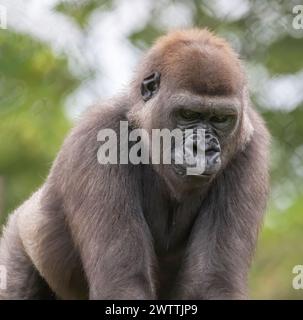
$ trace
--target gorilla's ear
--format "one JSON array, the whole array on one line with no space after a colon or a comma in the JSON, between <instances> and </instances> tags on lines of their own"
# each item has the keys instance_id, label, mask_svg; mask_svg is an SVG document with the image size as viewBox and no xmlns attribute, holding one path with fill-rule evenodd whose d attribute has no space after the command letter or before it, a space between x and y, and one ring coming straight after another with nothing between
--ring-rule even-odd
<instances>
[{"instance_id":1,"label":"gorilla's ear","mask_svg":"<svg viewBox=\"0 0 303 320\"><path fill-rule=\"evenodd\" d=\"M246 111L243 115L243 122L242 145L244 150L246 146L250 141L252 137L254 132L254 128L247 112Z\"/></svg>"},{"instance_id":2,"label":"gorilla's ear","mask_svg":"<svg viewBox=\"0 0 303 320\"><path fill-rule=\"evenodd\" d=\"M243 93L243 111L242 128L241 139L240 146L241 144L243 150L245 149L247 145L250 141L254 133L254 127L250 118L252 116L250 106L250 101L249 94L247 89L245 89Z\"/></svg>"},{"instance_id":3,"label":"gorilla's ear","mask_svg":"<svg viewBox=\"0 0 303 320\"><path fill-rule=\"evenodd\" d=\"M144 79L141 84L141 94L143 98L144 101L147 101L155 95L159 89L160 85L160 80L161 74L158 72L154 72Z\"/></svg>"}]
</instances>

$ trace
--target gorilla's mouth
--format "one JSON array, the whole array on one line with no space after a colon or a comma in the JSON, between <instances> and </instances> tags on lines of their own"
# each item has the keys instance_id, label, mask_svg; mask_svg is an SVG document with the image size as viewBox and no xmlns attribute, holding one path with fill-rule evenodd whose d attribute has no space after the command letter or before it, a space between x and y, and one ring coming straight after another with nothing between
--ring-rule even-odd
<instances>
[{"instance_id":1,"label":"gorilla's mouth","mask_svg":"<svg viewBox=\"0 0 303 320\"><path fill-rule=\"evenodd\" d=\"M180 176L191 176L206 177L210 177L216 174L219 170L221 166L221 149L220 144L217 138L212 134L207 133L205 136L205 144L203 139L198 140L195 134L185 137L181 151L174 149L172 151L172 159L175 160L175 154L184 161L180 164L173 161L173 167L175 172ZM184 152L188 146L188 141L192 143L193 140L195 142L192 146L192 151L186 156ZM180 152L183 153L180 157Z\"/></svg>"},{"instance_id":2,"label":"gorilla's mouth","mask_svg":"<svg viewBox=\"0 0 303 320\"><path fill-rule=\"evenodd\" d=\"M215 151L211 151L209 157L207 154L205 166L204 171L198 174L188 174L188 170L191 169L196 168L195 166L186 164L187 163L181 164L173 164L173 168L176 173L180 176L189 176L206 177L210 177L215 175L219 170L221 166L221 162L220 153Z\"/></svg>"}]
</instances>

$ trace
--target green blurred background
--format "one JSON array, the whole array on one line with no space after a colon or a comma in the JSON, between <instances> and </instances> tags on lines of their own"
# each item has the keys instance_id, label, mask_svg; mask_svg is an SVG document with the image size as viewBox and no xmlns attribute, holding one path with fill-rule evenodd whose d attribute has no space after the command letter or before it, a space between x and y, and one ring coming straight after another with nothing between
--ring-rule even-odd
<instances>
[{"instance_id":1,"label":"green blurred background","mask_svg":"<svg viewBox=\"0 0 303 320\"><path fill-rule=\"evenodd\" d=\"M292 285L292 270L295 265L303 264L303 19L299 20L299 30L293 27L293 8L299 1L256 1L241 0L233 1L221 0L211 1L133 0L102 1L16 0L0 1L0 17L5 10L7 14L7 29L0 29L0 225L4 222L8 214L25 199L42 183L61 144L72 123L89 104L109 96L122 89L130 78L134 67L143 51L160 35L171 29L194 26L207 27L227 39L243 59L248 75L253 102L265 118L273 137L271 155L272 194L250 277L250 294L253 299L303 299L303 290L293 290Z\"/></svg>"}]
</instances>

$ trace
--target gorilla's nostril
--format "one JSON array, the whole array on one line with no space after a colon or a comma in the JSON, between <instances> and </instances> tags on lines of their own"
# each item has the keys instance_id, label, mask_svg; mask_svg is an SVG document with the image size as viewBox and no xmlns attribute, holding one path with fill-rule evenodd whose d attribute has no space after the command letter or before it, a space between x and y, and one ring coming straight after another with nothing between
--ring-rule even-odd
<instances>
[{"instance_id":1,"label":"gorilla's nostril","mask_svg":"<svg viewBox=\"0 0 303 320\"><path fill-rule=\"evenodd\" d=\"M217 138L212 134L209 133L205 135L205 150L206 152L214 150L214 151L219 152L221 151L220 144Z\"/></svg>"},{"instance_id":2,"label":"gorilla's nostril","mask_svg":"<svg viewBox=\"0 0 303 320\"><path fill-rule=\"evenodd\" d=\"M216 138L214 137L213 136L210 140L210 143L218 144L218 142Z\"/></svg>"}]
</instances>

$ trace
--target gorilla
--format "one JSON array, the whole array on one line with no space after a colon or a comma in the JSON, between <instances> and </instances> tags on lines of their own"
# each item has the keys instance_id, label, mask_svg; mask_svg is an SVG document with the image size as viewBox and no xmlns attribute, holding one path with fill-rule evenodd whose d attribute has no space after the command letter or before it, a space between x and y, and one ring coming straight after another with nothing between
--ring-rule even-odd
<instances>
[{"instance_id":1,"label":"gorilla","mask_svg":"<svg viewBox=\"0 0 303 320\"><path fill-rule=\"evenodd\" d=\"M247 277L269 193L268 156L270 136L262 119L250 103L245 75L240 60L227 42L204 29L191 29L171 32L160 38L144 56L135 73L128 90L86 111L64 142L45 182L30 198L11 214L3 231L0 246L0 264L7 271L7 287L0 292L1 299L244 299L248 297ZM97 137L100 130L109 129L116 133L119 139L120 121L127 121L129 134L134 129L145 129L149 134L155 129L193 129L192 139L197 136L197 128L205 131L205 169L201 174L191 175L186 174L187 163L133 163L100 164L96 156L102 143Z\"/></svg>"}]
</instances>

